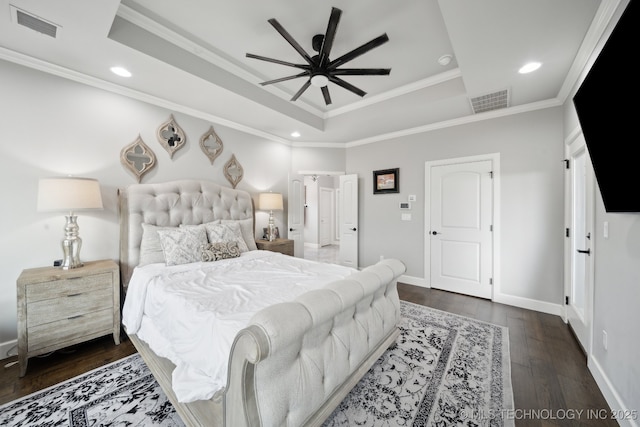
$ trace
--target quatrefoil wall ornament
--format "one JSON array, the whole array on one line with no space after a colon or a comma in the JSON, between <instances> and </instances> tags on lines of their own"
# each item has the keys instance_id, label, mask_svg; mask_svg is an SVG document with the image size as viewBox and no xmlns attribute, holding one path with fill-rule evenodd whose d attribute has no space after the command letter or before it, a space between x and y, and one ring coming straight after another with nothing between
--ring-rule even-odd
<instances>
[{"instance_id":1,"label":"quatrefoil wall ornament","mask_svg":"<svg viewBox=\"0 0 640 427\"><path fill-rule=\"evenodd\" d=\"M179 127L174 118L171 114L169 120L161 125L158 129L157 134L158 139L161 145L166 149L172 159L174 152L185 146L186 140L186 136L183 130Z\"/></svg>"},{"instance_id":2,"label":"quatrefoil wall ornament","mask_svg":"<svg viewBox=\"0 0 640 427\"><path fill-rule=\"evenodd\" d=\"M237 184L240 182L243 176L243 168L239 163L234 155L232 155L229 161L225 163L223 171L225 176L235 190Z\"/></svg>"},{"instance_id":3,"label":"quatrefoil wall ornament","mask_svg":"<svg viewBox=\"0 0 640 427\"><path fill-rule=\"evenodd\" d=\"M223 142L215 132L212 125L207 132L200 137L200 146L202 150L209 159L212 165L217 157L222 153L223 149Z\"/></svg>"},{"instance_id":4,"label":"quatrefoil wall ornament","mask_svg":"<svg viewBox=\"0 0 640 427\"><path fill-rule=\"evenodd\" d=\"M140 183L143 175L150 171L155 165L156 161L156 157L152 150L147 146L139 135L136 140L122 149L120 154L121 162L126 169L133 173L136 178L138 183Z\"/></svg>"}]
</instances>

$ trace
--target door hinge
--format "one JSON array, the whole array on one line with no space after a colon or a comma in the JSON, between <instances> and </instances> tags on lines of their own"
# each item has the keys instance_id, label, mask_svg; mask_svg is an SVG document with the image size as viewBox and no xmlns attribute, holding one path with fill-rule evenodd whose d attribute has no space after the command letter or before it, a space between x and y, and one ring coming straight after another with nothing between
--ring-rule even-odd
<instances>
[{"instance_id":1,"label":"door hinge","mask_svg":"<svg viewBox=\"0 0 640 427\"><path fill-rule=\"evenodd\" d=\"M565 169L570 169L570 160L568 159L564 159L563 162L565 162Z\"/></svg>"},{"instance_id":2,"label":"door hinge","mask_svg":"<svg viewBox=\"0 0 640 427\"><path fill-rule=\"evenodd\" d=\"M569 296L566 296L565 299L565 304L568 305L569 305Z\"/></svg>"},{"instance_id":3,"label":"door hinge","mask_svg":"<svg viewBox=\"0 0 640 427\"><path fill-rule=\"evenodd\" d=\"M493 278L489 278L489 285L493 285Z\"/></svg>"},{"instance_id":4,"label":"door hinge","mask_svg":"<svg viewBox=\"0 0 640 427\"><path fill-rule=\"evenodd\" d=\"M489 173L491 179L493 179L494 173L495 172L491 171Z\"/></svg>"},{"instance_id":5,"label":"door hinge","mask_svg":"<svg viewBox=\"0 0 640 427\"><path fill-rule=\"evenodd\" d=\"M571 229L567 228L565 230L565 237L570 237L570 230Z\"/></svg>"},{"instance_id":6,"label":"door hinge","mask_svg":"<svg viewBox=\"0 0 640 427\"><path fill-rule=\"evenodd\" d=\"M493 225L490 225L489 229L490 227L490 232L493 232Z\"/></svg>"}]
</instances>

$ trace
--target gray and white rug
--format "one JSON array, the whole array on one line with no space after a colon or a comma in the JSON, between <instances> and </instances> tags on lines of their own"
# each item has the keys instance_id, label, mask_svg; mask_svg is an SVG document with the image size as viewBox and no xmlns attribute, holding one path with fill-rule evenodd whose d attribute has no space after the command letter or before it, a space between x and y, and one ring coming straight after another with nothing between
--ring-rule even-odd
<instances>
[{"instance_id":1,"label":"gray and white rug","mask_svg":"<svg viewBox=\"0 0 640 427\"><path fill-rule=\"evenodd\" d=\"M513 408L508 335L507 328L402 301L401 337L376 363L327 420L324 426L514 426L513 421L507 416ZM0 406L0 426L145 426L184 426L178 415L140 357L136 354L59 384Z\"/></svg>"}]
</instances>

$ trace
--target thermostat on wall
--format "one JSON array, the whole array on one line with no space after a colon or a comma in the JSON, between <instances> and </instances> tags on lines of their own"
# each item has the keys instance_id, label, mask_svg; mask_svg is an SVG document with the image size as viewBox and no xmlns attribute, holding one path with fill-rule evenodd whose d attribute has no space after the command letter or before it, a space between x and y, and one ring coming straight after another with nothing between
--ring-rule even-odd
<instances>
[{"instance_id":1,"label":"thermostat on wall","mask_svg":"<svg viewBox=\"0 0 640 427\"><path fill-rule=\"evenodd\" d=\"M408 202L401 202L399 203L399 207L400 209L404 209L406 210L411 209L411 204Z\"/></svg>"}]
</instances>

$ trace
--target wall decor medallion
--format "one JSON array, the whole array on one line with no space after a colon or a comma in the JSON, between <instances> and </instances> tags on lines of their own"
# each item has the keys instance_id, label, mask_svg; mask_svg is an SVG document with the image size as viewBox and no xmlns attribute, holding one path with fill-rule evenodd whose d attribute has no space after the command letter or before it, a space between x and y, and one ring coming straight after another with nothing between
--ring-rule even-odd
<instances>
[{"instance_id":1,"label":"wall decor medallion","mask_svg":"<svg viewBox=\"0 0 640 427\"><path fill-rule=\"evenodd\" d=\"M186 136L184 132L176 122L172 114L169 119L158 128L157 135L160 144L166 149L172 159L174 152L185 146L186 140Z\"/></svg>"},{"instance_id":2,"label":"wall decor medallion","mask_svg":"<svg viewBox=\"0 0 640 427\"><path fill-rule=\"evenodd\" d=\"M202 150L209 159L212 165L217 157L222 153L223 149L223 142L219 137L214 130L212 125L207 132L203 134L200 140L200 146Z\"/></svg>"},{"instance_id":3,"label":"wall decor medallion","mask_svg":"<svg viewBox=\"0 0 640 427\"><path fill-rule=\"evenodd\" d=\"M122 149L120 156L121 162L126 169L133 173L139 184L141 181L142 177L154 167L156 162L156 157L152 150L145 144L140 135L138 135L137 139Z\"/></svg>"},{"instance_id":4,"label":"wall decor medallion","mask_svg":"<svg viewBox=\"0 0 640 427\"><path fill-rule=\"evenodd\" d=\"M237 184L240 182L243 176L243 169L233 154L230 159L225 163L223 171L225 176L235 190Z\"/></svg>"}]
</instances>

